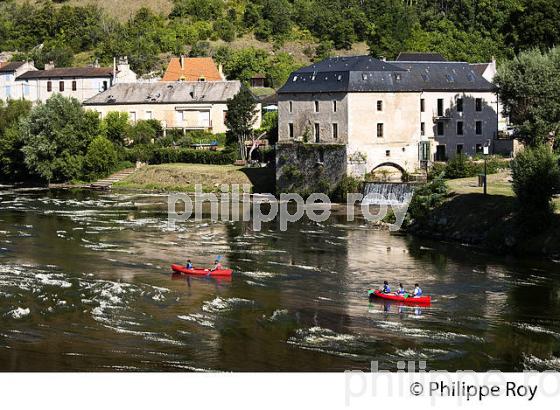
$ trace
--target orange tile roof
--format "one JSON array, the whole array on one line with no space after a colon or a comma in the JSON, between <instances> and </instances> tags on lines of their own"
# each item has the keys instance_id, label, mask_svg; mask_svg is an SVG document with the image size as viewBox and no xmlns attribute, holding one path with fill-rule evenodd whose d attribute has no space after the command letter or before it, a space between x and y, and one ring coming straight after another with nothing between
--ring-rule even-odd
<instances>
[{"instance_id":1,"label":"orange tile roof","mask_svg":"<svg viewBox=\"0 0 560 410\"><path fill-rule=\"evenodd\" d=\"M183 67L181 67L181 58L172 58L162 79L162 81L197 81L202 78L206 81L222 81L223 79L212 58L208 57L201 57L191 58L183 57Z\"/></svg>"}]
</instances>

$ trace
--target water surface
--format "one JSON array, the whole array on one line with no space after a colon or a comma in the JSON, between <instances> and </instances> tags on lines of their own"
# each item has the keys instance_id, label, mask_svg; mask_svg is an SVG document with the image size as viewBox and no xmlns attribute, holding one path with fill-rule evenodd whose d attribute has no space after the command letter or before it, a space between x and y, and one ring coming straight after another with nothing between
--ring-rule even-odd
<instances>
[{"instance_id":1,"label":"water surface","mask_svg":"<svg viewBox=\"0 0 560 410\"><path fill-rule=\"evenodd\" d=\"M396 236L337 216L322 224L304 220L281 233L277 222L266 224L261 232L254 232L250 223L191 221L180 224L177 231L168 231L166 210L152 205L165 200L162 196L109 193L1 190L0 196L0 370L5 371L215 371L320 371L367 370L374 359L381 368L395 370L398 360L426 360L429 369L466 370L560 370L560 264L540 258L519 259L488 255L468 247ZM386 279L395 285L401 280L408 288L418 281L433 298L432 307L418 308L368 301L366 291ZM171 275L169 264L190 258L198 265L210 265L216 255L223 255L223 263L236 270L231 281Z\"/></svg>"}]
</instances>

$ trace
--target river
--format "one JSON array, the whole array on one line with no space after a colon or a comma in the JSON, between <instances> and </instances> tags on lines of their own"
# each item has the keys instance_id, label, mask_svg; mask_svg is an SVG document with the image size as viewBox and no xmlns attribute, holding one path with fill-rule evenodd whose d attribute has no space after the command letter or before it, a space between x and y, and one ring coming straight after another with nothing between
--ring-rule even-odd
<instances>
[{"instance_id":1,"label":"river","mask_svg":"<svg viewBox=\"0 0 560 410\"><path fill-rule=\"evenodd\" d=\"M508 371L560 369L560 264L551 260L494 256L465 246L421 240L373 229L358 221L349 223L341 215L319 224L305 219L282 232L276 222L266 223L259 233L247 223L188 221L169 231L164 196L80 191L14 190L2 189L0 193L0 371L323 371L368 370L373 360L383 369L396 370L398 360L425 360L427 369ZM417 281L433 299L431 307L417 308L367 301L367 288L380 286L385 279L395 285L400 281L410 288ZM190 258L198 265L210 265L216 255L223 255L223 263L236 271L230 281L171 275L169 264Z\"/></svg>"}]
</instances>

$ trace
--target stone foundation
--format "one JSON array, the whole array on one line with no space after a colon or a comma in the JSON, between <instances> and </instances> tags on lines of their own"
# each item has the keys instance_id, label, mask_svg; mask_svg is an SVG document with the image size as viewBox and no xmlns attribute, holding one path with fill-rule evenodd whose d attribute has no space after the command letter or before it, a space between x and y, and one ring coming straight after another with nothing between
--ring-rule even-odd
<instances>
[{"instance_id":1,"label":"stone foundation","mask_svg":"<svg viewBox=\"0 0 560 410\"><path fill-rule=\"evenodd\" d=\"M305 195L316 192L330 193L347 173L347 155L346 146L342 144L314 144L293 142L295 143L278 143L276 147L276 189L277 193L295 192Z\"/></svg>"}]
</instances>

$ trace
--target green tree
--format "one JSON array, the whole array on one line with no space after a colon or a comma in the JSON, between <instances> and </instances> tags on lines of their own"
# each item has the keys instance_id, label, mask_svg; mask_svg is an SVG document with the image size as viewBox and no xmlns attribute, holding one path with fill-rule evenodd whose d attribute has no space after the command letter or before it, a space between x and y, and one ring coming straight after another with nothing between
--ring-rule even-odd
<instances>
[{"instance_id":1,"label":"green tree","mask_svg":"<svg viewBox=\"0 0 560 410\"><path fill-rule=\"evenodd\" d=\"M261 126L261 130L267 133L267 139L270 144L275 144L278 140L278 111L269 111L264 114L262 118Z\"/></svg>"},{"instance_id":2,"label":"green tree","mask_svg":"<svg viewBox=\"0 0 560 410\"><path fill-rule=\"evenodd\" d=\"M246 161L246 150L245 143L253 135L253 129L258 113L254 96L246 87L242 87L238 94L228 101L227 105L228 109L225 124L228 129L227 134L228 143L231 145L237 143L241 159Z\"/></svg>"},{"instance_id":3,"label":"green tree","mask_svg":"<svg viewBox=\"0 0 560 410\"><path fill-rule=\"evenodd\" d=\"M544 145L527 148L518 154L511 164L513 184L513 189L518 199L524 216L529 218L533 221L537 221L541 218L551 213L552 209L551 199L555 188L559 186L560 174L560 170L558 164L558 156L554 154L550 148Z\"/></svg>"},{"instance_id":4,"label":"green tree","mask_svg":"<svg viewBox=\"0 0 560 410\"><path fill-rule=\"evenodd\" d=\"M10 127L18 122L20 118L24 117L30 113L31 107L31 102L24 100L9 100L6 104L0 99L0 138L4 133L4 131Z\"/></svg>"},{"instance_id":5,"label":"green tree","mask_svg":"<svg viewBox=\"0 0 560 410\"><path fill-rule=\"evenodd\" d=\"M117 152L112 142L108 139L102 136L98 136L92 140L87 149L87 152L84 159L84 176L89 180L94 180L108 175L114 170L117 164Z\"/></svg>"},{"instance_id":6,"label":"green tree","mask_svg":"<svg viewBox=\"0 0 560 410\"><path fill-rule=\"evenodd\" d=\"M499 89L500 98L506 111L515 127L515 137L532 146L537 146L557 137L560 127L560 69L560 48L554 48L545 54L537 49L520 53L515 59L504 62L500 65L495 81Z\"/></svg>"},{"instance_id":7,"label":"green tree","mask_svg":"<svg viewBox=\"0 0 560 410\"><path fill-rule=\"evenodd\" d=\"M129 133L130 129L129 118L128 113L124 112L109 112L102 121L101 126L102 133L111 141L116 144L121 145L125 145L125 141Z\"/></svg>"},{"instance_id":8,"label":"green tree","mask_svg":"<svg viewBox=\"0 0 560 410\"><path fill-rule=\"evenodd\" d=\"M204 20L209 21L214 20L222 15L224 8L224 0L173 0L174 6L171 15L173 17L192 17L197 20Z\"/></svg>"},{"instance_id":9,"label":"green tree","mask_svg":"<svg viewBox=\"0 0 560 410\"><path fill-rule=\"evenodd\" d=\"M9 100L6 104L0 99L0 179L6 181L21 181L25 180L28 173L24 163L23 153L21 150L23 143L18 130L18 123L29 114L31 107L31 102L23 100Z\"/></svg>"},{"instance_id":10,"label":"green tree","mask_svg":"<svg viewBox=\"0 0 560 410\"><path fill-rule=\"evenodd\" d=\"M560 0L523 0L520 7L515 8L510 15L507 27L509 32L508 37L509 42L515 46L516 50L524 50L536 47L545 50L552 47L560 42L560 32L558 29L558 23L560 20Z\"/></svg>"},{"instance_id":11,"label":"green tree","mask_svg":"<svg viewBox=\"0 0 560 410\"><path fill-rule=\"evenodd\" d=\"M31 173L48 182L65 181L81 177L83 156L91 140L99 134L99 120L97 112L83 110L78 100L66 98L57 93L47 100L45 104L40 104L33 108L29 115L20 123L19 132L24 145L22 149L27 167Z\"/></svg>"},{"instance_id":12,"label":"green tree","mask_svg":"<svg viewBox=\"0 0 560 410\"><path fill-rule=\"evenodd\" d=\"M135 145L144 144L149 144L153 142L157 138L158 134L158 130L155 126L155 123L149 120L138 120L134 125L130 127L129 138L133 141Z\"/></svg>"}]
</instances>

